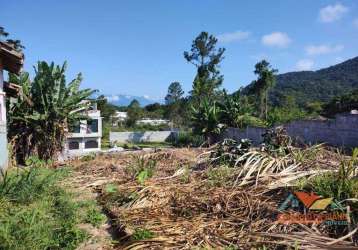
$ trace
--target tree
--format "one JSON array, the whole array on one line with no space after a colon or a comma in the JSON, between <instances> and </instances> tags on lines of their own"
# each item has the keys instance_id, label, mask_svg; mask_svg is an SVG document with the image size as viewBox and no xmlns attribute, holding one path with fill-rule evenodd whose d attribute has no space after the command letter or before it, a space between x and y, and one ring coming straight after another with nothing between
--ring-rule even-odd
<instances>
[{"instance_id":1,"label":"tree","mask_svg":"<svg viewBox=\"0 0 358 250\"><path fill-rule=\"evenodd\" d=\"M25 46L22 45L20 40L8 39L7 38L6 42L14 47L14 49L20 52L24 49L25 49ZM0 40L1 42L2 38L5 38L9 36L9 33L5 31L5 28L1 26L0 27Z\"/></svg>"},{"instance_id":2,"label":"tree","mask_svg":"<svg viewBox=\"0 0 358 250\"><path fill-rule=\"evenodd\" d=\"M323 115L330 117L332 117L338 113L346 112L350 112L352 110L357 110L358 108L358 88L344 95L335 97L329 102L323 106Z\"/></svg>"},{"instance_id":3,"label":"tree","mask_svg":"<svg viewBox=\"0 0 358 250\"><path fill-rule=\"evenodd\" d=\"M108 102L107 98L103 95L101 95L96 99L97 107L101 112L101 116L103 117L104 122L108 122L111 121L112 116L114 115L116 111L116 107Z\"/></svg>"},{"instance_id":4,"label":"tree","mask_svg":"<svg viewBox=\"0 0 358 250\"><path fill-rule=\"evenodd\" d=\"M62 151L66 134L70 125L84 117L82 111L87 109L92 104L87 101L94 91L89 89L79 89L82 79L81 73L76 78L69 83L66 82L65 72L67 67L66 62L61 66L57 66L53 63L49 64L45 62L38 62L35 72L35 78L31 84L28 73L24 72L19 76L9 74L10 82L20 85L22 89L21 93L15 102L7 102L9 115L8 123L9 131L8 135L10 143L14 146L13 151L18 161L22 162L31 155L35 155L44 160L55 159L57 154Z\"/></svg>"},{"instance_id":5,"label":"tree","mask_svg":"<svg viewBox=\"0 0 358 250\"><path fill-rule=\"evenodd\" d=\"M267 120L269 90L275 85L275 75L278 71L277 70L272 68L270 64L270 63L265 60L261 60L263 61L256 63L254 73L258 76L257 80L253 82L253 90L255 93L259 98L259 118Z\"/></svg>"},{"instance_id":6,"label":"tree","mask_svg":"<svg viewBox=\"0 0 358 250\"><path fill-rule=\"evenodd\" d=\"M167 105L163 105L159 103L151 103L153 104L149 104L144 107L145 115L147 117L153 118L156 119L162 119L164 118L167 111L168 107Z\"/></svg>"},{"instance_id":7,"label":"tree","mask_svg":"<svg viewBox=\"0 0 358 250\"><path fill-rule=\"evenodd\" d=\"M23 46L20 40L7 39L6 42L13 46L15 50L21 52L24 48L25 50L25 46Z\"/></svg>"},{"instance_id":8,"label":"tree","mask_svg":"<svg viewBox=\"0 0 358 250\"><path fill-rule=\"evenodd\" d=\"M4 27L1 27L0 25L0 40L1 42L2 38L4 38L8 37L9 33L5 31Z\"/></svg>"},{"instance_id":9,"label":"tree","mask_svg":"<svg viewBox=\"0 0 358 250\"><path fill-rule=\"evenodd\" d=\"M295 97L290 95L286 95L281 97L281 103L283 103L279 106L276 106L270 109L268 113L268 116L266 120L269 126L273 126L275 125L287 123L295 120L299 120L304 118L308 116L307 112L306 112L297 105Z\"/></svg>"},{"instance_id":10,"label":"tree","mask_svg":"<svg viewBox=\"0 0 358 250\"><path fill-rule=\"evenodd\" d=\"M139 103L135 98L128 106L127 115L126 125L129 127L131 127L135 125L137 120L138 120L141 118L142 114L142 110Z\"/></svg>"},{"instance_id":11,"label":"tree","mask_svg":"<svg viewBox=\"0 0 358 250\"><path fill-rule=\"evenodd\" d=\"M223 77L224 76L220 75L219 66L224 57L223 56L225 49L223 48L216 49L216 45L218 40L212 35L210 35L206 32L201 32L195 39L192 43L191 50L190 52L184 52L184 57L188 62L193 64L197 69L197 73L193 82L193 91L192 89L191 94L199 103L201 99L207 98L211 99L215 96L215 91L220 87L223 81Z\"/></svg>"},{"instance_id":12,"label":"tree","mask_svg":"<svg viewBox=\"0 0 358 250\"><path fill-rule=\"evenodd\" d=\"M169 85L168 90L168 92L165 98L166 103L167 107L166 113L166 117L170 119L175 126L180 126L181 122L181 116L182 111L185 107L185 105L183 105L183 96L184 92L179 82L173 82Z\"/></svg>"},{"instance_id":13,"label":"tree","mask_svg":"<svg viewBox=\"0 0 358 250\"><path fill-rule=\"evenodd\" d=\"M184 93L184 91L183 91L180 83L178 82L173 82L169 85L168 90L168 92L165 98L166 104L169 105L178 102L182 97Z\"/></svg>"}]
</instances>

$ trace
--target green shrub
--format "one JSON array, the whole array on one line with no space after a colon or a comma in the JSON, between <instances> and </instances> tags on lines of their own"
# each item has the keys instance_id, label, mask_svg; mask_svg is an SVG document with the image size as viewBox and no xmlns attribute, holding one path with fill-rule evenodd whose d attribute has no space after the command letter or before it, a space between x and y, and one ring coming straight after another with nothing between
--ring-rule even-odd
<instances>
[{"instance_id":1,"label":"green shrub","mask_svg":"<svg viewBox=\"0 0 358 250\"><path fill-rule=\"evenodd\" d=\"M177 137L173 139L172 144L177 147L184 147L188 146L197 147L201 146L205 141L205 140L204 136L200 135L193 134L192 132L186 132L180 131Z\"/></svg>"},{"instance_id":2,"label":"green shrub","mask_svg":"<svg viewBox=\"0 0 358 250\"><path fill-rule=\"evenodd\" d=\"M251 141L248 139L242 139L238 141L231 139L224 139L224 140L216 145L211 152L210 157L211 163L215 164L216 165L226 164L232 166L234 166L238 163L238 159L243 155L248 152L251 146Z\"/></svg>"}]
</instances>

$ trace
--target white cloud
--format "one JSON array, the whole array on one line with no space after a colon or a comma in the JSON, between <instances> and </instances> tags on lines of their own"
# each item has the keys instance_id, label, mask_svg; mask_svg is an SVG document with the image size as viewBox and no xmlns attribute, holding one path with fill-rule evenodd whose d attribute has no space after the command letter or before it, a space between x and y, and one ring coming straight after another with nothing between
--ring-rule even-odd
<instances>
[{"instance_id":1,"label":"white cloud","mask_svg":"<svg viewBox=\"0 0 358 250\"><path fill-rule=\"evenodd\" d=\"M358 28L358 18L357 18L353 20L353 26L356 28Z\"/></svg>"},{"instance_id":2,"label":"white cloud","mask_svg":"<svg viewBox=\"0 0 358 250\"><path fill-rule=\"evenodd\" d=\"M244 40L250 37L250 32L246 31L234 31L236 32L228 33L224 33L217 36L217 38L219 41L220 42L227 43L239 41Z\"/></svg>"},{"instance_id":3,"label":"white cloud","mask_svg":"<svg viewBox=\"0 0 358 250\"><path fill-rule=\"evenodd\" d=\"M328 23L336 21L340 19L349 9L345 6L339 3L334 4L336 5L329 5L321 9L320 8L319 16L319 20L322 22Z\"/></svg>"},{"instance_id":4,"label":"white cloud","mask_svg":"<svg viewBox=\"0 0 358 250\"><path fill-rule=\"evenodd\" d=\"M341 57L336 57L335 59L336 63L340 63L344 61L345 60Z\"/></svg>"},{"instance_id":5,"label":"white cloud","mask_svg":"<svg viewBox=\"0 0 358 250\"><path fill-rule=\"evenodd\" d=\"M289 37L286 33L278 32L274 32L270 34L268 34L263 36L261 40L264 45L269 46L282 48L286 47L291 43L291 39Z\"/></svg>"},{"instance_id":6,"label":"white cloud","mask_svg":"<svg viewBox=\"0 0 358 250\"><path fill-rule=\"evenodd\" d=\"M312 69L314 65L314 61L310 59L303 59L299 60L296 64L296 69L300 71L305 71L310 70Z\"/></svg>"},{"instance_id":7,"label":"white cloud","mask_svg":"<svg viewBox=\"0 0 358 250\"><path fill-rule=\"evenodd\" d=\"M329 45L310 45L305 48L305 50L307 55L318 55L334 53L342 51L344 48L344 46L342 45L337 45L333 46Z\"/></svg>"}]
</instances>

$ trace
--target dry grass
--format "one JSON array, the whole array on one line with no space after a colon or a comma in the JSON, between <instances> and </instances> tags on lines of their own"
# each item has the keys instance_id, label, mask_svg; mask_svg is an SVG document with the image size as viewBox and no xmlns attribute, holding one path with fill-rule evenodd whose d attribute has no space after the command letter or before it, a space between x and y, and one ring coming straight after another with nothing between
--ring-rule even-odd
<instances>
[{"instance_id":1,"label":"dry grass","mask_svg":"<svg viewBox=\"0 0 358 250\"><path fill-rule=\"evenodd\" d=\"M89 162L73 161L75 168L83 178L87 178L87 185L93 186L100 194L99 199L105 210L113 217L120 236L117 246L122 249L269 249L295 248L299 244L298 249L339 249L334 247L343 247L354 246L348 237L337 240L328 236L324 230L298 225L281 225L275 223L278 212L278 205L287 197L287 186L293 185L297 179L314 175L323 171L333 171L336 167L334 153L320 149L308 158L309 151L299 153L304 155L289 156L282 158L276 158L259 151L251 151L242 156L245 160L224 174L220 175L220 170L208 165L202 150L184 149L168 149L157 152L105 155L100 156ZM139 154L146 159L156 160L156 165L153 176L140 183L128 173L127 168L135 162L133 154ZM331 165L327 159L329 154L334 155ZM211 183L209 177L218 179ZM307 168L308 163L316 168ZM221 185L212 185L219 181ZM211 173L214 169L219 172ZM111 188L107 188L110 182Z\"/></svg>"}]
</instances>

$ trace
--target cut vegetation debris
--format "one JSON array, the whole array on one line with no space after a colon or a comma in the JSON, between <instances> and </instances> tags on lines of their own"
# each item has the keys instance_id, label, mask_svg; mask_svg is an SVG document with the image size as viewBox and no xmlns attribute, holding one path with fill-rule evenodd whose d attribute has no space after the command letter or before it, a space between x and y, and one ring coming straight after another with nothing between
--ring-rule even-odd
<instances>
[{"instance_id":1,"label":"cut vegetation debris","mask_svg":"<svg viewBox=\"0 0 358 250\"><path fill-rule=\"evenodd\" d=\"M122 249L282 249L288 248L297 249L338 249L355 247L357 215L355 211L358 192L355 171L350 171L357 167L356 155L358 151L354 152L353 158L341 155L321 145L301 149L285 145L285 149L271 148L247 148L233 141L227 141L220 145L216 145L206 150L202 149L167 149L159 152L103 155L89 162L77 161L73 163L78 175L87 176L98 195L98 201L111 217L118 236L117 248ZM280 224L276 221L280 213L279 208L291 192L297 190L317 193L321 195L331 195L341 212L348 214L349 225L312 224L306 225L295 223ZM331 193L322 192L328 184L321 180L327 178L331 181ZM341 195L349 189L350 200ZM104 183L97 182L106 178L108 182ZM347 207L352 213L347 213Z\"/></svg>"}]
</instances>

